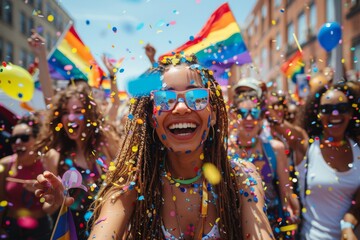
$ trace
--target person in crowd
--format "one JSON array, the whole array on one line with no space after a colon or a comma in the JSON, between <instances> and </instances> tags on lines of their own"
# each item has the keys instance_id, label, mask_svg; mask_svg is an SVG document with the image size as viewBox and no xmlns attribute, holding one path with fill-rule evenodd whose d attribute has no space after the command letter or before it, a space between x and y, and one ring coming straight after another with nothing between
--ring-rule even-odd
<instances>
[{"instance_id":1,"label":"person in crowd","mask_svg":"<svg viewBox=\"0 0 360 240\"><path fill-rule=\"evenodd\" d=\"M36 113L29 113L18 120L12 131L10 139L14 154L5 157L0 160L0 200L2 204L0 212L0 219L2 219L1 227L5 232L0 239L24 239L28 240L32 239L47 240L51 237L52 221L48 214L42 209L42 205L39 200L34 194L33 184L38 174L40 174L45 170L42 162L34 150L33 146L38 135L41 123Z\"/></svg>"},{"instance_id":2,"label":"person in crowd","mask_svg":"<svg viewBox=\"0 0 360 240\"><path fill-rule=\"evenodd\" d=\"M264 193L261 179L252 164L238 159L228 159L226 145L228 122L225 104L220 87L208 70L197 64L196 56L185 57L177 55L178 61L166 60L148 74L161 74L162 87L153 91L147 95L135 97L132 102L126 126L126 134L120 148L120 152L116 159L114 169L109 171L95 203L92 229L89 239L238 239L274 239L265 212ZM36 194L49 198L62 192L63 186L53 173L47 172L37 177ZM65 198L60 198L46 204L57 204ZM74 199L66 198L64 204L70 204Z\"/></svg>"},{"instance_id":3,"label":"person in crowd","mask_svg":"<svg viewBox=\"0 0 360 240\"><path fill-rule=\"evenodd\" d=\"M41 131L36 147L37 151L41 153L46 161L51 164L46 168L55 175L63 176L64 172L71 168L76 168L82 175L83 179L83 183L89 190L87 193L79 189L69 193L75 198L75 202L71 207L77 230L80 239L86 239L86 214L91 203L101 185L103 179L103 175L107 170L116 154L118 150L119 138L112 126L106 123L103 115L99 112L97 104L90 97L91 93L86 84L78 84L69 86L61 92L57 93L53 99L52 107L48 111L46 120L47 125ZM57 206L44 204L44 210L50 213L56 212L61 204Z\"/></svg>"},{"instance_id":4,"label":"person in crowd","mask_svg":"<svg viewBox=\"0 0 360 240\"><path fill-rule=\"evenodd\" d=\"M266 188L265 193L267 199L268 215L269 220L276 238L288 239L292 238L290 231L281 232L281 226L286 225L297 224L300 211L300 206L296 195L293 194L292 185L289 180L289 163L285 151L285 145L280 141L275 139L270 136L267 138L261 137L261 133L264 127L263 121L266 113L265 101L262 100L262 91L259 84L257 84L258 81L249 78L244 82L240 81L233 89L237 93L234 93L235 98L234 105L231 110L231 115L234 120L229 142L229 155L240 159L244 159L255 164L261 176ZM278 108L278 102L272 106Z\"/></svg>"},{"instance_id":5,"label":"person in crowd","mask_svg":"<svg viewBox=\"0 0 360 240\"><path fill-rule=\"evenodd\" d=\"M301 239L355 239L353 228L358 224L359 218L354 212L360 212L360 201L354 201L354 197L360 186L360 177L358 173L360 166L358 159L360 149L357 140L359 133L359 121L360 117L359 108L360 93L351 82L345 82L341 81L333 85L324 85L317 89L312 95L308 96L305 106L302 128L285 121L281 123L274 121L274 128L286 138L291 148L295 149L295 164L299 173L299 181L302 206L302 220ZM276 114L271 117L276 118Z\"/></svg>"}]
</instances>

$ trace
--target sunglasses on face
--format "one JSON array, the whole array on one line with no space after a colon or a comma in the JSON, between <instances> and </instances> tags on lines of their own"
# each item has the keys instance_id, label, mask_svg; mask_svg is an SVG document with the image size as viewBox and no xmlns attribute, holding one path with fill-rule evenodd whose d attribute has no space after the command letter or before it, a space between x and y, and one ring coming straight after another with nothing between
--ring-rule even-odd
<instances>
[{"instance_id":1,"label":"sunglasses on face","mask_svg":"<svg viewBox=\"0 0 360 240\"><path fill-rule=\"evenodd\" d=\"M240 114L242 119L246 119L246 117L250 114L253 119L258 120L260 118L261 110L258 108L253 108L249 109L243 108L241 108L237 110L237 113Z\"/></svg>"},{"instance_id":2,"label":"sunglasses on face","mask_svg":"<svg viewBox=\"0 0 360 240\"><path fill-rule=\"evenodd\" d=\"M345 114L350 112L350 105L347 103L339 103L337 104L326 104L320 105L320 113L323 114L328 115L332 114L335 110L340 114Z\"/></svg>"},{"instance_id":3,"label":"sunglasses on face","mask_svg":"<svg viewBox=\"0 0 360 240\"><path fill-rule=\"evenodd\" d=\"M13 144L19 139L24 143L29 141L30 137L30 135L24 134L18 134L20 135L15 135L10 137L9 140L11 144Z\"/></svg>"},{"instance_id":4,"label":"sunglasses on face","mask_svg":"<svg viewBox=\"0 0 360 240\"><path fill-rule=\"evenodd\" d=\"M195 111L199 111L205 109L208 104L209 100L209 93L208 89L200 88L192 89L180 92L171 90L165 90L153 91L152 93L154 101L154 105L157 107L160 107L159 111L172 111L175 107L178 102L184 102L188 108ZM178 97L179 93L183 94L184 98Z\"/></svg>"}]
</instances>

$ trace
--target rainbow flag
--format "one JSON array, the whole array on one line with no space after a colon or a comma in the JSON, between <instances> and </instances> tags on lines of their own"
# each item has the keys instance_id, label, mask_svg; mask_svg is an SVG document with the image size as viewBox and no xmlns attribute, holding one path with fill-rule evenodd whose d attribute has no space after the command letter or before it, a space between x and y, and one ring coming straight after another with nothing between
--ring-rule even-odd
<instances>
[{"instance_id":1,"label":"rainbow flag","mask_svg":"<svg viewBox=\"0 0 360 240\"><path fill-rule=\"evenodd\" d=\"M170 58L176 53L182 53L186 55L195 54L202 65L210 69L214 72L214 75L221 85L226 85L229 77L228 72L233 64L241 65L252 61L244 41L241 35L240 29L234 17L228 4L224 3L213 13L198 35L173 51L166 53L159 57L160 61L166 58Z\"/></svg>"},{"instance_id":2,"label":"rainbow flag","mask_svg":"<svg viewBox=\"0 0 360 240\"><path fill-rule=\"evenodd\" d=\"M299 74L303 74L304 72L304 64L302 54L303 53L298 50L289 60L283 63L281 67L281 71L285 74L286 77L292 79L293 82L296 83L296 75Z\"/></svg>"},{"instance_id":3,"label":"rainbow flag","mask_svg":"<svg viewBox=\"0 0 360 240\"><path fill-rule=\"evenodd\" d=\"M69 208L63 204L59 213L59 217L56 223L55 229L53 231L53 235L51 239L52 240L77 240L77 237L76 230L73 218L71 212Z\"/></svg>"},{"instance_id":4,"label":"rainbow flag","mask_svg":"<svg viewBox=\"0 0 360 240\"><path fill-rule=\"evenodd\" d=\"M101 81L104 76L104 72L98 65L96 61L91 53L89 48L84 44L75 30L74 26L70 23L69 29L64 32L57 45L54 49L49 55L48 60L50 71L51 78L57 80L65 80L82 79L87 80L90 86L98 87Z\"/></svg>"}]
</instances>

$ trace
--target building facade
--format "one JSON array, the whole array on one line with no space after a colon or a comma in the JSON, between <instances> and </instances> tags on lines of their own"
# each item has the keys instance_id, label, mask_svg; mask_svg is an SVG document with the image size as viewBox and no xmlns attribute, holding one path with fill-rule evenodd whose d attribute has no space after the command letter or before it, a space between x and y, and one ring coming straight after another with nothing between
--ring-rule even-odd
<instances>
[{"instance_id":1,"label":"building facade","mask_svg":"<svg viewBox=\"0 0 360 240\"><path fill-rule=\"evenodd\" d=\"M34 61L34 56L27 44L27 39L31 34L31 30L34 29L46 38L48 51L50 51L57 41L63 31L72 19L61 7L56 0L0 0L0 57L1 61L10 62L23 67L26 68Z\"/></svg>"},{"instance_id":2,"label":"building facade","mask_svg":"<svg viewBox=\"0 0 360 240\"><path fill-rule=\"evenodd\" d=\"M294 54L299 49L295 39L294 34L303 52L303 58L305 65L305 73L310 74L316 71L320 71L329 66L334 68L339 63L346 72L354 71L358 74L360 71L360 64L358 60L360 56L360 30L359 26L360 18L360 0L258 0L251 13L248 17L242 34L252 57L256 71L248 68L241 69L249 75L260 78L266 82L272 81L278 89L287 88L291 90L294 86L284 75L281 71L281 65ZM328 53L322 48L317 39L317 35L320 27L327 22L338 22L342 27L342 39L340 44L335 48L340 48L340 51L335 49ZM339 54L335 56L335 51L339 51Z\"/></svg>"}]
</instances>

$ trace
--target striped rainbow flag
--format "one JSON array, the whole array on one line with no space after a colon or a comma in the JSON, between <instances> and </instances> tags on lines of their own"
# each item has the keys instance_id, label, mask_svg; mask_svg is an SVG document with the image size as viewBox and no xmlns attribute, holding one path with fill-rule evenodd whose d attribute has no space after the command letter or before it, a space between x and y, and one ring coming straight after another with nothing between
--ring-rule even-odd
<instances>
[{"instance_id":1,"label":"striped rainbow flag","mask_svg":"<svg viewBox=\"0 0 360 240\"><path fill-rule=\"evenodd\" d=\"M228 3L224 3L213 13L198 35L173 51L166 53L159 57L159 61L172 56L176 53L181 53L186 55L195 54L202 65L212 70L215 77L221 85L226 85L229 77L228 73L230 68L234 64L240 65L252 62L252 61L244 41L241 35L240 29L232 13Z\"/></svg>"},{"instance_id":2,"label":"striped rainbow flag","mask_svg":"<svg viewBox=\"0 0 360 240\"><path fill-rule=\"evenodd\" d=\"M59 213L59 217L56 223L51 240L76 240L78 239L74 222L71 212L69 208L63 204Z\"/></svg>"},{"instance_id":3,"label":"striped rainbow flag","mask_svg":"<svg viewBox=\"0 0 360 240\"><path fill-rule=\"evenodd\" d=\"M285 74L286 77L292 79L293 82L296 83L296 75L299 74L303 74L304 72L304 64L302 54L302 52L298 50L289 60L283 63L281 67L281 71Z\"/></svg>"},{"instance_id":4,"label":"striped rainbow flag","mask_svg":"<svg viewBox=\"0 0 360 240\"><path fill-rule=\"evenodd\" d=\"M82 79L87 80L90 86L98 87L101 81L104 76L104 71L99 67L90 50L82 41L75 30L74 26L71 24L67 31L64 32L62 37L54 51L49 55L48 60L50 70L51 78L57 80L67 80Z\"/></svg>"}]
</instances>

